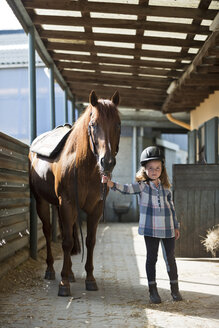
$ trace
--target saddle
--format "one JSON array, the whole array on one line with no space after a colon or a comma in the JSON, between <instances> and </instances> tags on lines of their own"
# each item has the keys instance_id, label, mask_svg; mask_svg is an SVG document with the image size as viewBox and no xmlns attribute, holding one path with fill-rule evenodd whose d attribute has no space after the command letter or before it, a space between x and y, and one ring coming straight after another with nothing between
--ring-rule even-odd
<instances>
[{"instance_id":1,"label":"saddle","mask_svg":"<svg viewBox=\"0 0 219 328\"><path fill-rule=\"evenodd\" d=\"M44 133L40 135L35 139L33 141L30 147L30 151L33 152L37 153L37 154L45 157L52 158L56 156L62 149L69 135L72 130L72 126L69 124L64 124L66 125L56 127L56 128L50 131Z\"/></svg>"}]
</instances>

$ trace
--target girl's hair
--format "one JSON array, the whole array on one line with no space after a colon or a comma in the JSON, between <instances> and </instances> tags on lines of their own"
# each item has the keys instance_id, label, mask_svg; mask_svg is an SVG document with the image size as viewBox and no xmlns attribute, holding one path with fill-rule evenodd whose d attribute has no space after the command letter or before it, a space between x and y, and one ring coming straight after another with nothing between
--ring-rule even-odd
<instances>
[{"instance_id":1,"label":"girl's hair","mask_svg":"<svg viewBox=\"0 0 219 328\"><path fill-rule=\"evenodd\" d=\"M162 162L162 170L160 178L161 182L162 185L166 188L170 188L171 186L167 173L165 165ZM149 182L150 180L145 171L145 169L146 163L145 166L141 166L141 167L137 173L136 174L136 181L138 182L142 181L146 181L149 185Z\"/></svg>"}]
</instances>

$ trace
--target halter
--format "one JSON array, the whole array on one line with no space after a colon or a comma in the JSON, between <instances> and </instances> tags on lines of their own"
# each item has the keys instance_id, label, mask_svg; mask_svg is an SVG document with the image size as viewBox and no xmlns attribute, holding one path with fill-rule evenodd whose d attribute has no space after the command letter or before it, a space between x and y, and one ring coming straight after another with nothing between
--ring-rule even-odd
<instances>
[{"instance_id":1,"label":"halter","mask_svg":"<svg viewBox=\"0 0 219 328\"><path fill-rule=\"evenodd\" d=\"M92 151L93 153L96 157L97 159L98 157L98 156L95 145L91 131L91 126L90 122L91 124L91 120L88 125L88 135L90 139L92 147Z\"/></svg>"}]
</instances>

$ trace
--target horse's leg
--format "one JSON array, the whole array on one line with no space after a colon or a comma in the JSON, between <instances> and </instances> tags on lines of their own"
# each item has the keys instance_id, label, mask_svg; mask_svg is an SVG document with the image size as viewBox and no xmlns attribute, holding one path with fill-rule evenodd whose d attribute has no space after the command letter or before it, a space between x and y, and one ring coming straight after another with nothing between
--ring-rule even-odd
<instances>
[{"instance_id":1,"label":"horse's leg","mask_svg":"<svg viewBox=\"0 0 219 328\"><path fill-rule=\"evenodd\" d=\"M61 273L61 277L62 277L61 281L59 285L59 290L58 295L61 296L69 296L71 295L70 290L70 284L69 282L72 271L71 270L71 253L73 246L73 225L76 218L76 215L73 210L72 204L63 198L59 197L60 206L59 209L60 219L62 223L62 246L64 255L63 266Z\"/></svg>"},{"instance_id":2,"label":"horse's leg","mask_svg":"<svg viewBox=\"0 0 219 328\"><path fill-rule=\"evenodd\" d=\"M87 255L87 260L85 265L85 269L87 273L86 279L85 282L86 289L90 291L94 291L98 290L98 285L97 287L96 281L93 275L94 266L93 265L93 253L96 241L96 233L98 224L102 211L102 207L100 203L99 202L92 214L88 215L87 220L87 235L86 239Z\"/></svg>"},{"instance_id":3,"label":"horse's leg","mask_svg":"<svg viewBox=\"0 0 219 328\"><path fill-rule=\"evenodd\" d=\"M43 232L46 240L47 252L47 258L46 260L47 264L47 268L45 274L45 279L52 280L56 279L55 278L55 271L53 266L54 260L52 255L51 244L51 231L50 216L50 212L49 203L46 201L40 198L41 199L37 199L36 204L37 212L42 222L43 226Z\"/></svg>"},{"instance_id":4,"label":"horse's leg","mask_svg":"<svg viewBox=\"0 0 219 328\"><path fill-rule=\"evenodd\" d=\"M75 282L75 279L74 274L71 268L72 266L71 258L70 256L70 260L69 267L70 268L69 275L69 282ZM61 218L59 208L57 208L58 212L59 220L59 224L62 240L63 238L63 227ZM77 229L74 224L73 231L73 238L74 236L74 229ZM76 250L74 254L77 254Z\"/></svg>"}]
</instances>

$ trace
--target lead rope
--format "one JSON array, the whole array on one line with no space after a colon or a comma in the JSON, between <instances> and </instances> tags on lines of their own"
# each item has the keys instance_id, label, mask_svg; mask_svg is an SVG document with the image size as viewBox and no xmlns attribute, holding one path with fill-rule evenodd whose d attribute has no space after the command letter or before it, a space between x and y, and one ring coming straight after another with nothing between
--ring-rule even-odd
<instances>
[{"instance_id":1,"label":"lead rope","mask_svg":"<svg viewBox=\"0 0 219 328\"><path fill-rule=\"evenodd\" d=\"M104 183L102 187L102 193L103 207L103 212L102 217L104 224L105 222L105 204L107 192L107 183Z\"/></svg>"},{"instance_id":2,"label":"lead rope","mask_svg":"<svg viewBox=\"0 0 219 328\"><path fill-rule=\"evenodd\" d=\"M74 164L74 178L75 176L74 183L74 187L75 199L77 211L77 215L79 226L81 238L82 246L82 258L81 262L83 262L84 256L84 241L82 229L82 219L79 212L80 208L79 210L78 193L78 180L77 171L75 163Z\"/></svg>"}]
</instances>

